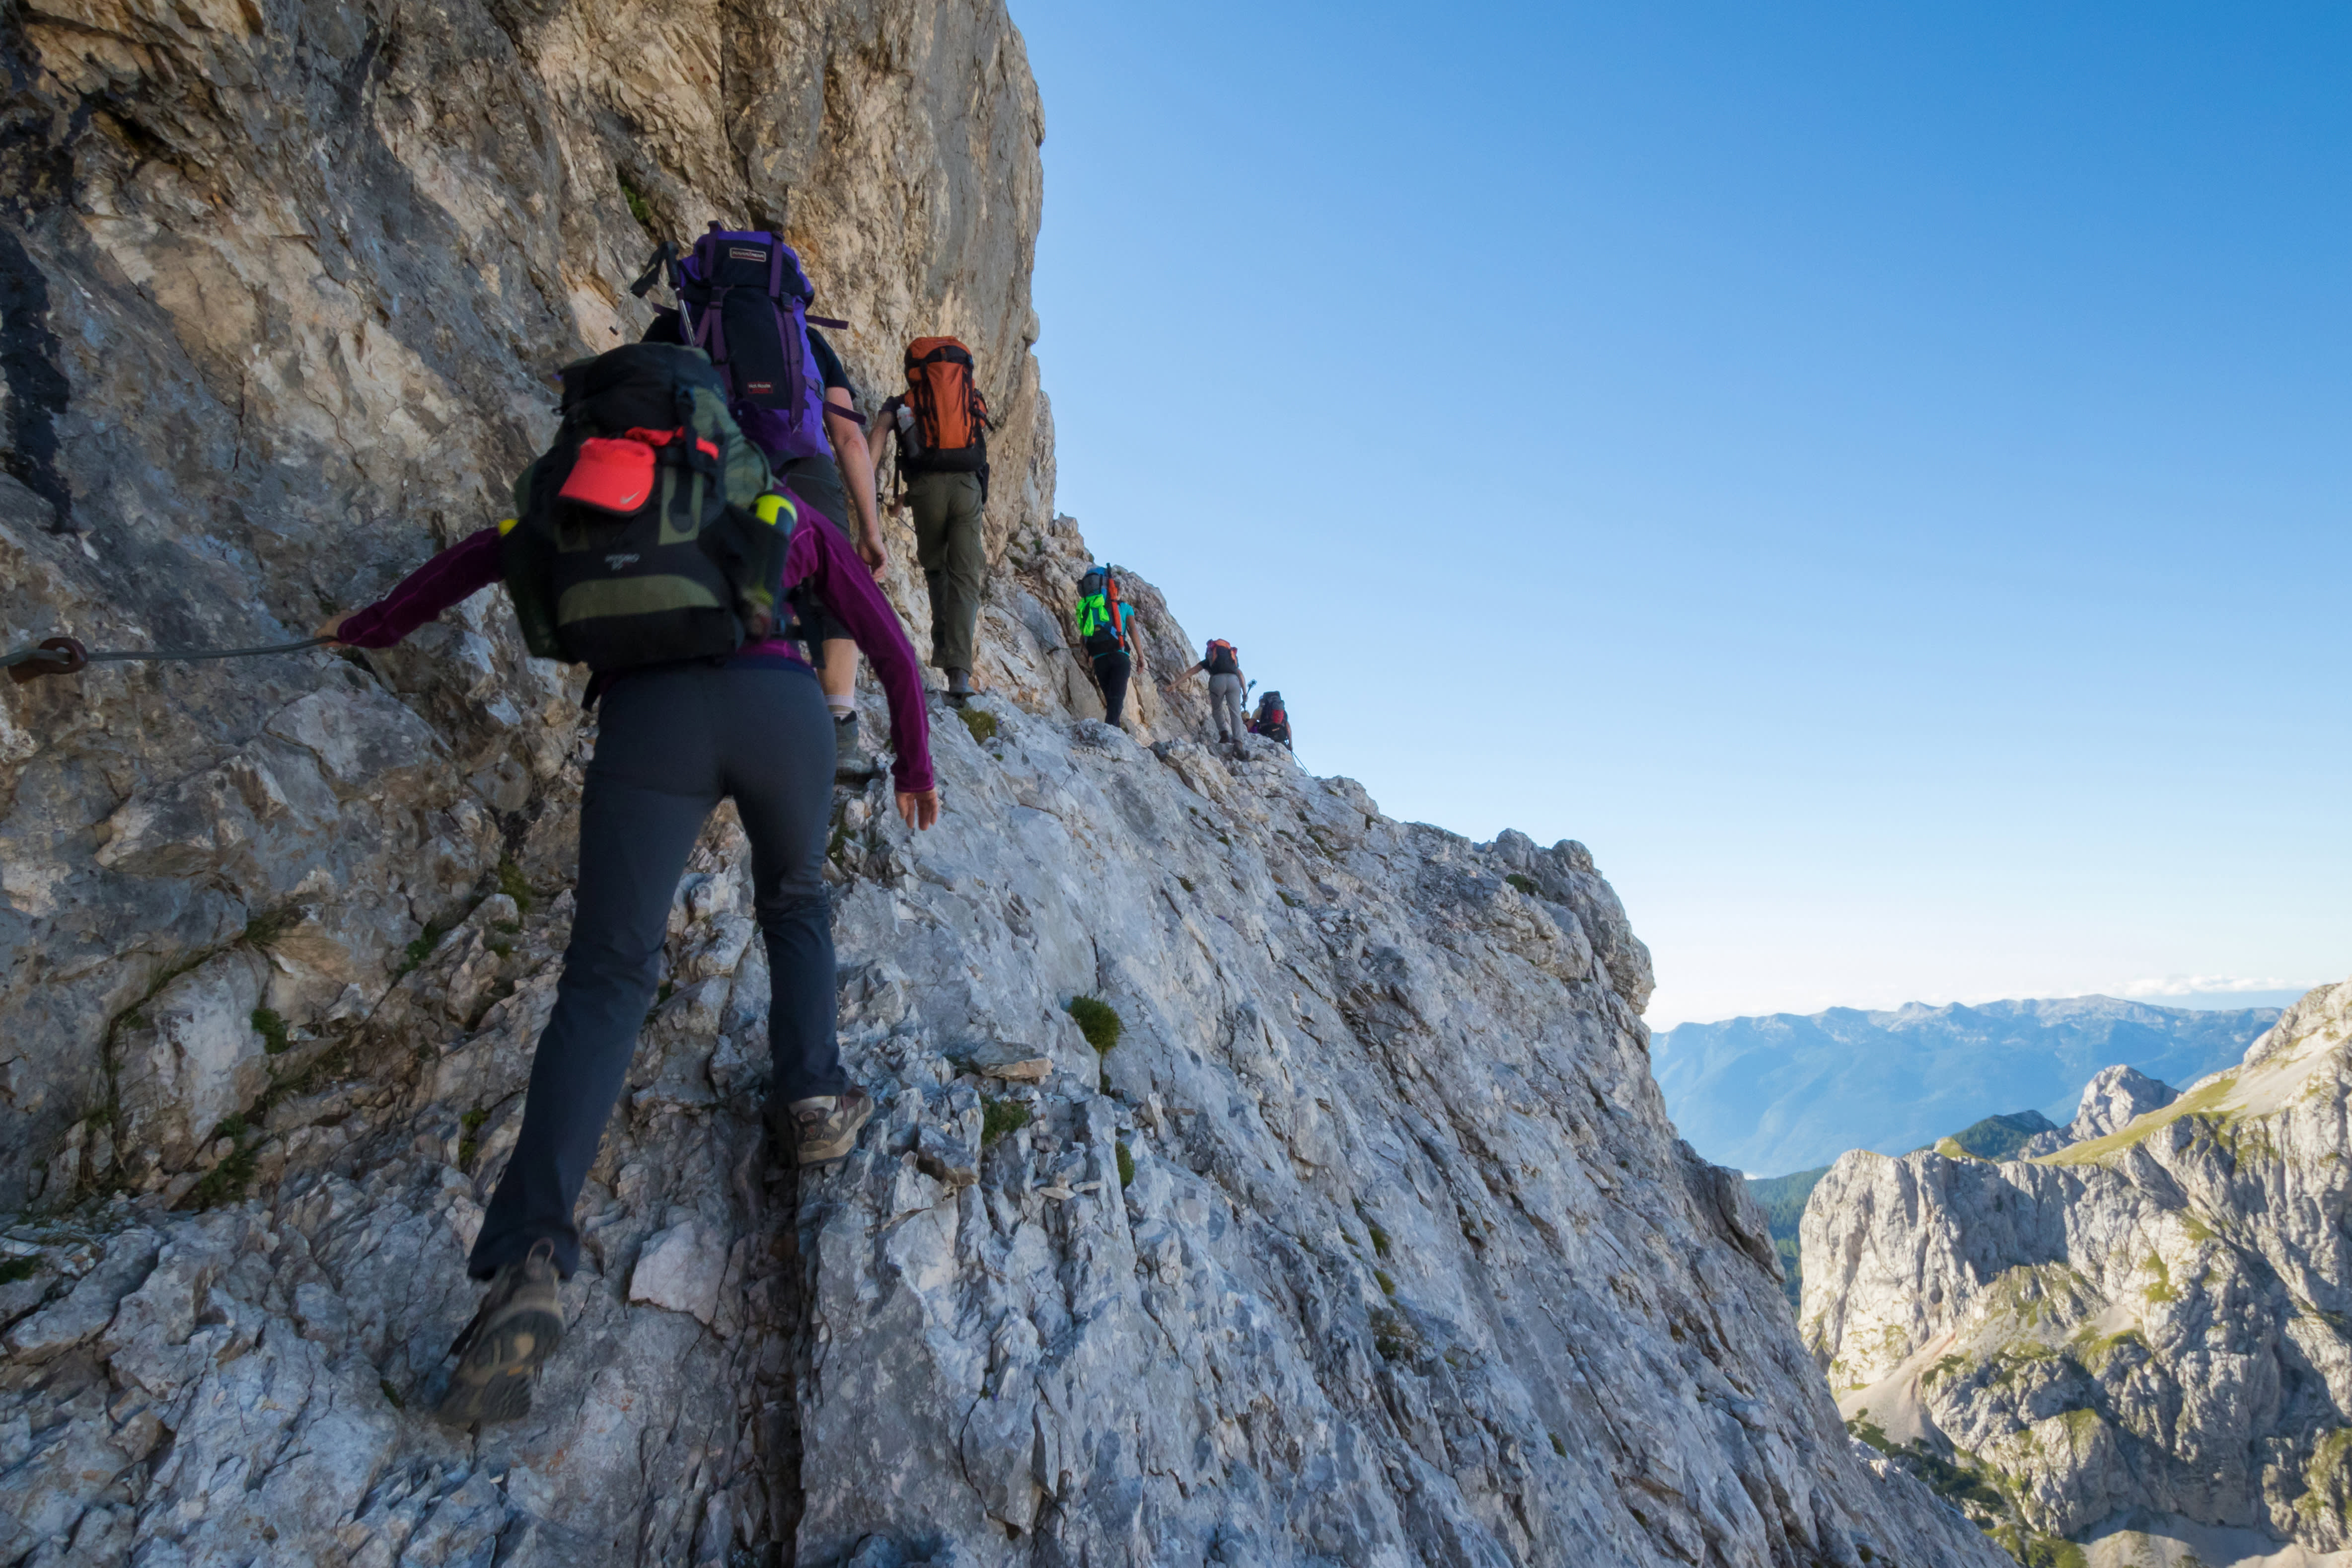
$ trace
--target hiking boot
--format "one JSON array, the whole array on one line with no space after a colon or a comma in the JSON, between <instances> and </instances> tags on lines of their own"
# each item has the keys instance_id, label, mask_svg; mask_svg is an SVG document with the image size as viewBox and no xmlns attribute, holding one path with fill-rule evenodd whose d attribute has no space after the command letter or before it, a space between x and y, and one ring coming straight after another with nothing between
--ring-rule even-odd
<instances>
[{"instance_id":1,"label":"hiking boot","mask_svg":"<svg viewBox=\"0 0 2352 1568\"><path fill-rule=\"evenodd\" d=\"M859 744L859 728L857 716L854 711L835 721L836 742L836 779L861 781L870 778L877 770L876 764L862 750Z\"/></svg>"},{"instance_id":2,"label":"hiking boot","mask_svg":"<svg viewBox=\"0 0 2352 1568\"><path fill-rule=\"evenodd\" d=\"M951 668L947 670L948 681L947 695L950 702L960 706L972 692L968 670Z\"/></svg>"},{"instance_id":3,"label":"hiking boot","mask_svg":"<svg viewBox=\"0 0 2352 1568\"><path fill-rule=\"evenodd\" d=\"M795 1165L804 1168L843 1159L856 1145L859 1131L875 1112L875 1102L866 1091L854 1086L838 1096L816 1096L792 1101L777 1131L781 1141L793 1149Z\"/></svg>"},{"instance_id":4,"label":"hiking boot","mask_svg":"<svg viewBox=\"0 0 2352 1568\"><path fill-rule=\"evenodd\" d=\"M561 1342L564 1330L551 1241L537 1241L524 1259L498 1268L478 1310L448 1352L462 1356L436 1414L442 1422L455 1426L504 1422L520 1418L529 1412L533 1386L545 1362Z\"/></svg>"}]
</instances>

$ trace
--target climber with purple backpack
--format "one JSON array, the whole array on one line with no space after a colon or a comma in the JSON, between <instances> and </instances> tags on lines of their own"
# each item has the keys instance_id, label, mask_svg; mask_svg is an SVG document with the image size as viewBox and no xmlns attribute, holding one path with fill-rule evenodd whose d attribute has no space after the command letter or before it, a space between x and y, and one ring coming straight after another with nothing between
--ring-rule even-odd
<instances>
[{"instance_id":1,"label":"climber with purple backpack","mask_svg":"<svg viewBox=\"0 0 2352 1568\"><path fill-rule=\"evenodd\" d=\"M730 410L745 436L767 456L774 477L847 541L852 510L857 520L856 552L877 576L887 564L863 416L841 359L816 327L847 323L808 313L814 291L793 249L771 231L724 231L715 221L688 253L664 243L631 288L642 299L666 272L677 303L659 308L644 341L682 343L705 351L727 389ZM800 639L809 644L835 731L837 774L862 779L874 771L859 744L856 708L856 646L847 626L822 598L807 593L795 601Z\"/></svg>"},{"instance_id":2,"label":"climber with purple backpack","mask_svg":"<svg viewBox=\"0 0 2352 1568\"><path fill-rule=\"evenodd\" d=\"M790 589L809 584L840 612L873 661L890 704L898 813L911 830L928 830L940 814L919 665L897 614L847 544L774 486L767 460L734 421L711 360L683 346L635 343L566 367L555 442L516 480L513 515L443 550L371 606L330 619L318 635L338 645L384 649L468 595L503 581L529 653L586 666L598 724L578 808L578 875L569 935L552 1010L534 1048L520 1131L472 1247L467 1271L488 1285L479 1310L450 1352L460 1358L437 1413L451 1425L511 1420L528 1412L533 1384L565 1331L557 1283L579 1264L578 1201L656 994L668 919L688 858L714 806L729 798L749 842L751 892L769 965L770 1123L774 1148L803 1169L846 1158L876 1104L841 1061L826 855L835 771L819 685L782 624Z\"/></svg>"}]
</instances>

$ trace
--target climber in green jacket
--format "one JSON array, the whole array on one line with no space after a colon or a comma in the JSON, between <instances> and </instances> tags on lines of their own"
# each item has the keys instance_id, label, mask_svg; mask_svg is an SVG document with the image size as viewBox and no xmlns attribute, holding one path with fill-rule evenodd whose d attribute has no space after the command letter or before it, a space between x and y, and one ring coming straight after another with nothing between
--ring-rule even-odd
<instances>
[{"instance_id":1,"label":"climber in green jacket","mask_svg":"<svg viewBox=\"0 0 2352 1568\"><path fill-rule=\"evenodd\" d=\"M1130 631L1134 610L1122 599L1117 576L1108 567L1092 566L1081 579L1073 616L1079 638L1091 660L1093 671L1104 702L1106 722L1122 728L1123 707L1132 671Z\"/></svg>"}]
</instances>

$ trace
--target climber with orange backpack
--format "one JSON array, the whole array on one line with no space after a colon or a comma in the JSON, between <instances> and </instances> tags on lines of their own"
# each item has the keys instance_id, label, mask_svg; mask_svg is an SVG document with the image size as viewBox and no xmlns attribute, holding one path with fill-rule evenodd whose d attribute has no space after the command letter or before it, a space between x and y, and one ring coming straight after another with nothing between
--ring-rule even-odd
<instances>
[{"instance_id":1,"label":"climber with orange backpack","mask_svg":"<svg viewBox=\"0 0 2352 1568\"><path fill-rule=\"evenodd\" d=\"M1220 742L1240 750L1245 745L1243 706L1246 687L1234 645L1222 639L1210 640L1202 659L1177 676L1180 680L1204 670L1209 674L1212 710Z\"/></svg>"},{"instance_id":2,"label":"climber with orange backpack","mask_svg":"<svg viewBox=\"0 0 2352 1568\"><path fill-rule=\"evenodd\" d=\"M915 339L905 353L908 392L887 401L877 416L879 433L896 436L900 494L898 505L911 511L920 563L931 602L932 665L945 670L950 700L959 704L969 695L985 563L982 512L989 481L985 433L992 426L969 349L954 337L932 336ZM877 487L886 454L879 439L872 444Z\"/></svg>"},{"instance_id":3,"label":"climber with orange backpack","mask_svg":"<svg viewBox=\"0 0 2352 1568\"><path fill-rule=\"evenodd\" d=\"M1087 652L1105 706L1107 723L1121 728L1125 700L1132 670L1130 635L1133 609L1122 598L1118 578L1110 568L1092 565L1080 580L1073 617L1081 643Z\"/></svg>"}]
</instances>

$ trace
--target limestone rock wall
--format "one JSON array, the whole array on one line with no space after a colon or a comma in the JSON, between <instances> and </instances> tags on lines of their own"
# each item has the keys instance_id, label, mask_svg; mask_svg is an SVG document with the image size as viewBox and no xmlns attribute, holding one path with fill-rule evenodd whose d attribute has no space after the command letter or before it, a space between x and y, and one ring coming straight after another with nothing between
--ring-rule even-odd
<instances>
[{"instance_id":1,"label":"limestone rock wall","mask_svg":"<svg viewBox=\"0 0 2352 1568\"><path fill-rule=\"evenodd\" d=\"M1802 1331L1844 1408L1891 1446L1911 1447L1984 1518L2032 1532L2086 1540L2127 1520L2189 1521L2326 1552L2352 1548L2352 1243L2347 1240L2347 1103L2352 1093L2352 982L2311 993L2250 1048L2243 1065L2175 1094L2163 1085L2101 1077L2071 1132L2090 1134L2037 1160L1996 1163L1920 1152L1897 1161L1859 1152L1843 1157L1816 1188L1802 1220ZM2135 1102L2150 1108L2117 1126L2111 1112Z\"/></svg>"},{"instance_id":2,"label":"limestone rock wall","mask_svg":"<svg viewBox=\"0 0 2352 1568\"><path fill-rule=\"evenodd\" d=\"M1018 36L994 3L546 4L33 0L0 16L9 81L0 154L0 632L137 646L271 642L370 599L429 552L499 516L506 480L552 428L544 371L635 332L644 313L624 290L657 229L778 220L805 250L870 407L904 337L944 327L974 344L999 414L982 699L933 714L950 816L932 835L908 834L878 785L837 798L834 857L845 1053L883 1109L852 1161L804 1182L776 1170L761 1131L767 983L732 818L720 813L677 895L659 999L583 1202L587 1261L564 1290L572 1327L527 1422L467 1435L427 1416L475 1295L461 1262L509 1151L570 921L570 830L585 734L571 677L525 658L495 593L385 654L100 671L0 690L0 1564L1262 1563L1990 1563L1991 1549L1914 1482L1855 1454L1787 1321L1763 1226L1737 1183L1675 1141L1647 1069L1648 955L1587 851L1393 823L1350 781L1310 779L1269 747L1231 762L1200 747L1201 700L1158 689L1192 649L1147 581L1138 733L1102 727L1061 617L1087 547L1054 507L1050 417L1027 352L1041 121ZM1065 1009L1090 994L1119 1013L1125 1037L1097 1057ZM889 583L904 613L922 606L900 527Z\"/></svg>"}]
</instances>

